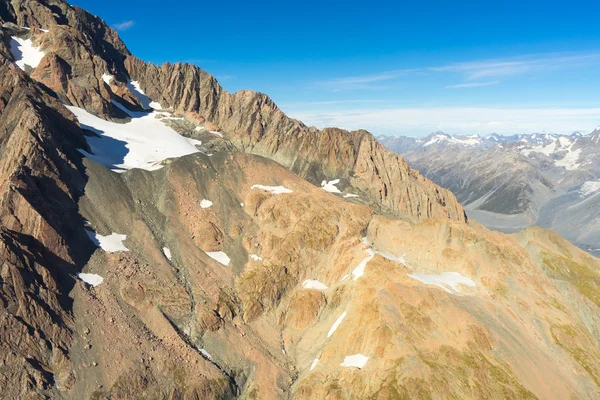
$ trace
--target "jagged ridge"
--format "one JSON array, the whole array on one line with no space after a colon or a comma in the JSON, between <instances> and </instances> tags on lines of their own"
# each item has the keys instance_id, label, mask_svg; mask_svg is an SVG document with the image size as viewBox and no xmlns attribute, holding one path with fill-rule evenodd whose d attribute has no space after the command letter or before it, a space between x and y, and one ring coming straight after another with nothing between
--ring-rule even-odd
<instances>
[{"instance_id":1,"label":"jagged ridge","mask_svg":"<svg viewBox=\"0 0 600 400\"><path fill-rule=\"evenodd\" d=\"M452 193L437 186L413 169L400 157L384 149L370 133L361 130L352 132L335 128L330 128L319 131L286 116L267 95L250 91L242 91L230 94L221 87L214 77L197 67L189 64L167 64L156 66L131 56L124 63L131 78L137 81L148 95L165 106L169 106L182 115L199 115L201 119L222 129L241 150L273 159L309 181L317 183L324 179L346 178L352 186L366 194L373 204L378 205L385 211L417 220L435 217L447 217L461 221L467 221L464 211Z\"/></svg>"}]
</instances>

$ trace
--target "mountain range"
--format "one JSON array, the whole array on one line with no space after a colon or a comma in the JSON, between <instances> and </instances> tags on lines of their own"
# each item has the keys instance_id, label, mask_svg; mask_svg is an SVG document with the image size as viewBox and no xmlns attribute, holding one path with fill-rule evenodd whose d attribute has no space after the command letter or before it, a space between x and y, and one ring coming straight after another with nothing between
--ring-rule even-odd
<instances>
[{"instance_id":1,"label":"mountain range","mask_svg":"<svg viewBox=\"0 0 600 400\"><path fill-rule=\"evenodd\" d=\"M600 251L600 127L587 134L575 133L568 135L540 133L504 136L494 134L487 137L459 135L454 136L438 132L421 139L406 137L377 137L388 149L402 155L415 168L441 186L451 190L465 207L467 215L490 228L507 232L514 232L525 227L534 225L554 230L580 247L598 255Z\"/></svg>"},{"instance_id":2,"label":"mountain range","mask_svg":"<svg viewBox=\"0 0 600 400\"><path fill-rule=\"evenodd\" d=\"M101 19L62 0L2 0L0 8L0 396L7 399L420 399L596 399L600 392L600 260L551 231L533 227L511 234L492 231L470 218L452 192L433 183L364 130L314 129L286 116L266 94L245 91L229 94L210 73L188 63L153 65L133 56L114 30ZM566 150L581 166L588 149L572 145Z\"/></svg>"}]
</instances>

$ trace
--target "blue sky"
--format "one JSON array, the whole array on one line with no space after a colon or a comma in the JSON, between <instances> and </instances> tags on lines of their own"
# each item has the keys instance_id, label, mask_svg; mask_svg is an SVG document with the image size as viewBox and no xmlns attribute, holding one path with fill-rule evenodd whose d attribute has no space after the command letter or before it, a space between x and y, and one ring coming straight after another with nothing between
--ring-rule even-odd
<instances>
[{"instance_id":1,"label":"blue sky","mask_svg":"<svg viewBox=\"0 0 600 400\"><path fill-rule=\"evenodd\" d=\"M318 127L338 126L350 129L365 128L376 134L421 136L437 130L453 133L524 133L538 131L568 133L577 130L587 133L600 124L600 4L592 1L474 1L382 2L332 1L274 2L257 1L201 2L185 0L169 3L155 1L73 0L73 4L97 14L117 30L131 51L140 58L157 63L182 61L193 63L215 75L224 88L231 92L247 88L269 94L279 106L291 116Z\"/></svg>"}]
</instances>

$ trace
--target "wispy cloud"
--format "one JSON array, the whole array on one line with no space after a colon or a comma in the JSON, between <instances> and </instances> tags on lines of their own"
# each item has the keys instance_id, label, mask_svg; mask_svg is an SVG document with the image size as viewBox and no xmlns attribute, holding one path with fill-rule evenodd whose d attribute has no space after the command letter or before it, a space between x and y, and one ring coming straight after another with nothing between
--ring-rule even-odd
<instances>
[{"instance_id":1,"label":"wispy cloud","mask_svg":"<svg viewBox=\"0 0 600 400\"><path fill-rule=\"evenodd\" d=\"M378 99L346 99L344 100L320 101L309 102L305 102L289 103L280 104L280 107L308 107L315 106L332 105L358 103L362 104L371 103L379 103L384 102L384 100Z\"/></svg>"},{"instance_id":2,"label":"wispy cloud","mask_svg":"<svg viewBox=\"0 0 600 400\"><path fill-rule=\"evenodd\" d=\"M416 70L410 69L403 69L401 70L389 71L375 74L358 76L354 76L335 79L328 83L343 84L359 84L379 82L397 78L408 74Z\"/></svg>"},{"instance_id":3,"label":"wispy cloud","mask_svg":"<svg viewBox=\"0 0 600 400\"><path fill-rule=\"evenodd\" d=\"M499 80L488 82L484 85L472 81L480 79L499 78L525 74L595 65L600 65L600 51L590 53L552 53L524 55L519 57L500 59L481 60L448 64L440 66L426 66L419 68L394 70L362 75L336 78L317 82L317 85L330 88L334 91L381 88L387 88L383 85L403 78L434 74L455 74L466 82L462 84L451 85L446 88L463 88L489 86L500 83ZM376 82L380 86L373 86Z\"/></svg>"},{"instance_id":4,"label":"wispy cloud","mask_svg":"<svg viewBox=\"0 0 600 400\"><path fill-rule=\"evenodd\" d=\"M506 59L497 59L459 63L455 63L439 67L430 67L429 70L436 72L452 72L462 74L467 80L471 80L494 77L502 77L534 72L578 67L584 65L592 65L600 63L600 53L583 53L561 54L549 53L551 54L538 54Z\"/></svg>"},{"instance_id":5,"label":"wispy cloud","mask_svg":"<svg viewBox=\"0 0 600 400\"><path fill-rule=\"evenodd\" d=\"M450 89L472 88L484 87L491 86L495 85L499 83L499 81L490 81L486 82L476 82L457 84L445 86L445 88Z\"/></svg>"},{"instance_id":6,"label":"wispy cloud","mask_svg":"<svg viewBox=\"0 0 600 400\"><path fill-rule=\"evenodd\" d=\"M135 21L133 20L128 20L126 21L112 25L113 28L118 31L124 31L129 29L135 25Z\"/></svg>"},{"instance_id":7,"label":"wispy cloud","mask_svg":"<svg viewBox=\"0 0 600 400\"><path fill-rule=\"evenodd\" d=\"M372 84L393 80L410 75L412 73L418 72L418 70L412 69L399 69L397 70L387 71L379 73L346 77L338 78L316 82L318 86L329 87L335 92L345 90L368 89L383 89L382 85L374 85Z\"/></svg>"},{"instance_id":8,"label":"wispy cloud","mask_svg":"<svg viewBox=\"0 0 600 400\"><path fill-rule=\"evenodd\" d=\"M286 110L291 117L301 120L308 125L314 125L320 128L331 126L337 126L352 130L363 128L377 134L402 134L416 136L422 136L434 131L441 130L449 133L476 134L489 134L494 132L504 134L539 132L544 131L562 133L570 133L576 130L588 133L600 124L600 108L499 108L477 107L435 107L427 108L359 109L321 112L312 110L300 109L295 110L291 108Z\"/></svg>"}]
</instances>

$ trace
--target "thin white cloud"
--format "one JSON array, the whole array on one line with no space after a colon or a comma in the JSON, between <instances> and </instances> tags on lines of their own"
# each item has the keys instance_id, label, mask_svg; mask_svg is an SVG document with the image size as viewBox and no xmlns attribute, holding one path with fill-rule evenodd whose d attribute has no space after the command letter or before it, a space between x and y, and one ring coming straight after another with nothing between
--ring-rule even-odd
<instances>
[{"instance_id":1,"label":"thin white cloud","mask_svg":"<svg viewBox=\"0 0 600 400\"><path fill-rule=\"evenodd\" d=\"M487 82L477 82L467 83L457 84L445 86L445 88L450 89L472 88L484 87L491 86L495 85L499 83L499 81L489 81Z\"/></svg>"},{"instance_id":2,"label":"thin white cloud","mask_svg":"<svg viewBox=\"0 0 600 400\"><path fill-rule=\"evenodd\" d=\"M467 80L472 80L484 78L509 76L539 71L578 67L584 65L592 65L600 63L600 53L580 53L562 54L551 53L543 54L529 55L515 58L486 60L451 64L439 67L432 67L428 69L434 72L451 72L463 74Z\"/></svg>"},{"instance_id":3,"label":"thin white cloud","mask_svg":"<svg viewBox=\"0 0 600 400\"><path fill-rule=\"evenodd\" d=\"M440 107L436 108L420 108L368 109L320 112L312 110L286 110L291 117L298 119L309 125L314 125L320 128L336 126L351 130L366 129L376 134L400 134L420 136L439 130L455 134L489 134L494 132L504 134L540 132L544 131L562 133L570 133L574 131L590 132L600 124L600 108L496 108L474 107Z\"/></svg>"},{"instance_id":4,"label":"thin white cloud","mask_svg":"<svg viewBox=\"0 0 600 400\"><path fill-rule=\"evenodd\" d=\"M317 85L331 88L335 91L362 89L372 89L374 83L381 83L393 81L405 77L411 77L428 74L444 73L457 74L468 82L479 79L504 77L553 70L559 70L600 64L600 52L580 53L552 53L524 55L519 57L483 60L455 63L439 66L428 66L412 69L401 69L363 75L337 78L317 82ZM464 87L478 87L476 86L460 86Z\"/></svg>"},{"instance_id":5,"label":"thin white cloud","mask_svg":"<svg viewBox=\"0 0 600 400\"><path fill-rule=\"evenodd\" d=\"M382 86L374 84L397 79L418 72L414 69L401 69L397 70L387 71L379 73L338 78L316 82L317 86L327 87L331 88L335 92L346 90L369 89L379 90L386 88Z\"/></svg>"},{"instance_id":6,"label":"thin white cloud","mask_svg":"<svg viewBox=\"0 0 600 400\"><path fill-rule=\"evenodd\" d=\"M341 104L358 103L364 104L369 103L380 103L386 101L379 99L346 99L342 100L320 101L305 102L289 103L285 103L278 105L281 107L286 107L284 108L293 107L308 107L312 106L333 105Z\"/></svg>"},{"instance_id":7,"label":"thin white cloud","mask_svg":"<svg viewBox=\"0 0 600 400\"><path fill-rule=\"evenodd\" d=\"M389 71L380 73L368 75L347 77L335 79L327 83L346 84L361 84L379 82L397 78L403 76L405 76L411 72L416 71L412 69L405 69L401 70Z\"/></svg>"},{"instance_id":8,"label":"thin white cloud","mask_svg":"<svg viewBox=\"0 0 600 400\"><path fill-rule=\"evenodd\" d=\"M134 20L128 20L120 23L117 23L112 26L115 30L120 31L124 31L129 29L136 24Z\"/></svg>"}]
</instances>

